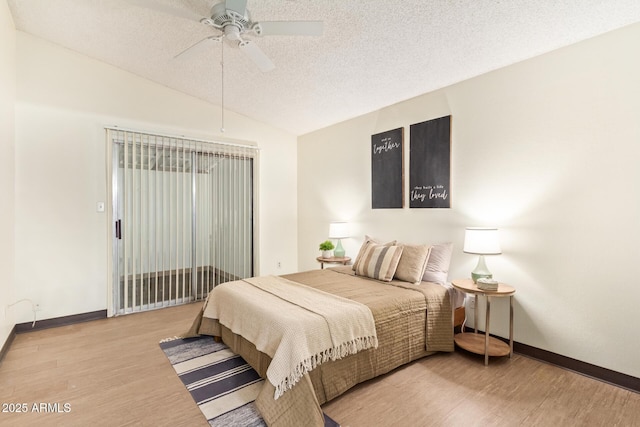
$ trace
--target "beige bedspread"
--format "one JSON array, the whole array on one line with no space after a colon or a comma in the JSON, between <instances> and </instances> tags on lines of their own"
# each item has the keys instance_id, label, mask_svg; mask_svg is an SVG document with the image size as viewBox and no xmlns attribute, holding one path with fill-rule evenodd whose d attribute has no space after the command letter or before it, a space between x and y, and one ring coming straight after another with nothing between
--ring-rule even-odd
<instances>
[{"instance_id":1,"label":"beige bedspread","mask_svg":"<svg viewBox=\"0 0 640 427\"><path fill-rule=\"evenodd\" d=\"M375 322L379 348L366 350L342 359L322 364L304 376L303 380L277 400L273 399L275 389L268 381L255 403L269 426L324 426L320 405L340 395L356 384L386 373L401 365L438 351L453 351L452 308L448 291L440 285L424 282L418 285L396 281L389 284L354 276L351 267L317 270L287 275L287 279L362 303L370 308ZM272 358L256 349L255 345L221 325L218 321L205 316L195 320L192 331L205 335L221 336L224 342L235 352L239 354L264 378Z\"/></svg>"}]
</instances>

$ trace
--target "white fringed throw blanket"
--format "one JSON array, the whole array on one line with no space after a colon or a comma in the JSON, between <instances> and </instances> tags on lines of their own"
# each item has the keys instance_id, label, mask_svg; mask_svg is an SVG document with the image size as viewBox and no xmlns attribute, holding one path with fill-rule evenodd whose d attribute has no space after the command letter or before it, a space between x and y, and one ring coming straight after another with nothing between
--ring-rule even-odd
<instances>
[{"instance_id":1,"label":"white fringed throw blanket","mask_svg":"<svg viewBox=\"0 0 640 427\"><path fill-rule=\"evenodd\" d=\"M215 319L235 333L242 336L272 358L266 377L275 386L275 400L298 382L304 374L323 362L339 359L369 348L376 348L378 344L373 316L369 308L362 304L275 276L264 276L226 283L216 286L210 294L204 309L204 316Z\"/></svg>"}]
</instances>

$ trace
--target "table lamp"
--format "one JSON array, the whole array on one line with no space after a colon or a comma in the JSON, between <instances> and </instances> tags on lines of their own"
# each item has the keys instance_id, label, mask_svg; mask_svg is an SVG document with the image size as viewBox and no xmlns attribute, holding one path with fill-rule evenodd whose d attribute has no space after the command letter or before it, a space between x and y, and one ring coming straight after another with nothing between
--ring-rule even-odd
<instances>
[{"instance_id":1,"label":"table lamp","mask_svg":"<svg viewBox=\"0 0 640 427\"><path fill-rule=\"evenodd\" d=\"M484 259L484 255L496 255L501 254L501 250L498 238L498 228L468 227L465 230L465 236L463 252L473 254L479 254L479 259L477 265L471 274L472 278L475 284L479 278L492 278L492 274L487 267Z\"/></svg>"},{"instance_id":2,"label":"table lamp","mask_svg":"<svg viewBox=\"0 0 640 427\"><path fill-rule=\"evenodd\" d=\"M329 239L337 239L337 243L334 252L334 256L340 258L345 257L345 251L341 243L341 239L349 237L348 223L344 222L331 222L329 230Z\"/></svg>"}]
</instances>

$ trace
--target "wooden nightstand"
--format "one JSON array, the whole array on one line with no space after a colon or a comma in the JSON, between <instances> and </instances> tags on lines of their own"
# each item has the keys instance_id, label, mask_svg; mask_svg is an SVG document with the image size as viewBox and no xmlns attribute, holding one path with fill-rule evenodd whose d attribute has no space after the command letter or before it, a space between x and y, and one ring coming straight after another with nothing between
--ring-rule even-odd
<instances>
[{"instance_id":1,"label":"wooden nightstand","mask_svg":"<svg viewBox=\"0 0 640 427\"><path fill-rule=\"evenodd\" d=\"M336 257L324 258L320 256L315 259L321 264L321 269L323 269L325 263L330 264L339 264L346 265L351 261L351 257Z\"/></svg>"},{"instance_id":2,"label":"wooden nightstand","mask_svg":"<svg viewBox=\"0 0 640 427\"><path fill-rule=\"evenodd\" d=\"M513 351L513 296L515 292L515 288L500 282L496 291L491 291L479 289L472 279L456 279L451 282L455 288L468 294L473 294L475 298L474 321L475 333L469 333L462 332L455 335L454 340L458 346L468 351L478 354L484 354L485 358L485 365L488 365L489 356L507 356L512 357ZM509 340L509 345L498 339L490 336L490 300L494 297L509 297L510 301ZM478 322L478 295L486 297L486 312L485 335L480 335L477 328Z\"/></svg>"}]
</instances>

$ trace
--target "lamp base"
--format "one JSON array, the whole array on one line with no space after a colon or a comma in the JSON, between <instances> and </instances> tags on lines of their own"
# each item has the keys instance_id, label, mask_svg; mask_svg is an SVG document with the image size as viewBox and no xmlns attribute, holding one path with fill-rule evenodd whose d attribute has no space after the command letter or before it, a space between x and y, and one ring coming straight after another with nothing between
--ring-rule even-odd
<instances>
[{"instance_id":1,"label":"lamp base","mask_svg":"<svg viewBox=\"0 0 640 427\"><path fill-rule=\"evenodd\" d=\"M345 251L341 243L341 239L339 239L338 238L336 247L334 251L334 256L339 258L343 258L345 255Z\"/></svg>"},{"instance_id":2,"label":"lamp base","mask_svg":"<svg viewBox=\"0 0 640 427\"><path fill-rule=\"evenodd\" d=\"M475 268L471 273L471 277L474 283L477 283L477 280L481 278L493 278L492 274L487 267L484 259L484 255L480 255L477 266Z\"/></svg>"}]
</instances>

